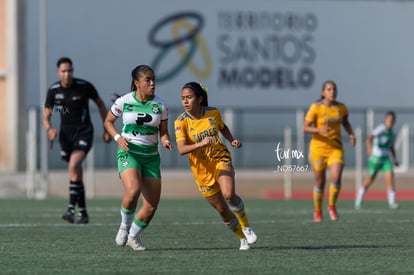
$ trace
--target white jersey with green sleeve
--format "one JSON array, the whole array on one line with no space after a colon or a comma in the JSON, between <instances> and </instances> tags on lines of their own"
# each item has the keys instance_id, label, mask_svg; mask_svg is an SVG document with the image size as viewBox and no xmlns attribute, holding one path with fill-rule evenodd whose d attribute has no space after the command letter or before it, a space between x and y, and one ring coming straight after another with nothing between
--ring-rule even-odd
<instances>
[{"instance_id":1,"label":"white jersey with green sleeve","mask_svg":"<svg viewBox=\"0 0 414 275\"><path fill-rule=\"evenodd\" d=\"M123 127L121 136L128 139L131 146L129 146L129 151L136 154L149 155L158 154L158 139L159 127L162 120L168 120L168 108L164 100L156 95L150 100L144 103L143 103L137 99L134 92L130 92L116 99L111 107L111 111L116 117L120 117L122 114Z\"/></svg>"},{"instance_id":2,"label":"white jersey with green sleeve","mask_svg":"<svg viewBox=\"0 0 414 275\"><path fill-rule=\"evenodd\" d=\"M390 155L391 148L393 147L395 139L395 135L394 132L387 129L384 124L380 124L373 130L372 134L374 137L372 145L372 152L371 156L376 157L382 158L383 157L389 157Z\"/></svg>"}]
</instances>

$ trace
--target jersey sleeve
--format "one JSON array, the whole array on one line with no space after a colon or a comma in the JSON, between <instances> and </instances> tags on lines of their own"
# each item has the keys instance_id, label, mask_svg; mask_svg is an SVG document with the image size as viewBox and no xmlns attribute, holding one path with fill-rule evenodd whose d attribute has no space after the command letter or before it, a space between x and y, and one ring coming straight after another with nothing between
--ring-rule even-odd
<instances>
[{"instance_id":1,"label":"jersey sleeve","mask_svg":"<svg viewBox=\"0 0 414 275\"><path fill-rule=\"evenodd\" d=\"M222 130L224 126L224 122L221 116L221 114L219 110L216 110L216 120L217 126L219 130Z\"/></svg>"},{"instance_id":2,"label":"jersey sleeve","mask_svg":"<svg viewBox=\"0 0 414 275\"><path fill-rule=\"evenodd\" d=\"M380 132L383 132L385 127L383 126L385 125L381 124L377 126L371 133L372 135L377 137L378 136L382 133Z\"/></svg>"},{"instance_id":3,"label":"jersey sleeve","mask_svg":"<svg viewBox=\"0 0 414 275\"><path fill-rule=\"evenodd\" d=\"M174 121L175 136L176 142L184 140L186 140L186 128L184 123L183 120L178 120L178 119Z\"/></svg>"},{"instance_id":4,"label":"jersey sleeve","mask_svg":"<svg viewBox=\"0 0 414 275\"><path fill-rule=\"evenodd\" d=\"M96 89L90 82L86 82L87 89L88 91L88 95L90 99L94 100L99 97L98 93Z\"/></svg>"},{"instance_id":5,"label":"jersey sleeve","mask_svg":"<svg viewBox=\"0 0 414 275\"><path fill-rule=\"evenodd\" d=\"M162 103L163 107L162 109L161 120L166 120L168 119L169 111L168 105L163 101Z\"/></svg>"},{"instance_id":6,"label":"jersey sleeve","mask_svg":"<svg viewBox=\"0 0 414 275\"><path fill-rule=\"evenodd\" d=\"M309 109L305 117L305 121L310 122L316 124L317 115L316 108L315 104L312 104Z\"/></svg>"},{"instance_id":7,"label":"jersey sleeve","mask_svg":"<svg viewBox=\"0 0 414 275\"><path fill-rule=\"evenodd\" d=\"M54 94L52 90L50 88L47 93L44 105L45 108L49 108L53 109L54 105Z\"/></svg>"},{"instance_id":8,"label":"jersey sleeve","mask_svg":"<svg viewBox=\"0 0 414 275\"><path fill-rule=\"evenodd\" d=\"M116 117L120 117L123 111L124 101L124 97L122 96L120 97L118 97L112 105L111 107L111 111Z\"/></svg>"},{"instance_id":9,"label":"jersey sleeve","mask_svg":"<svg viewBox=\"0 0 414 275\"><path fill-rule=\"evenodd\" d=\"M349 114L348 111L348 110L345 104L342 104L343 114L343 119L347 119Z\"/></svg>"}]
</instances>

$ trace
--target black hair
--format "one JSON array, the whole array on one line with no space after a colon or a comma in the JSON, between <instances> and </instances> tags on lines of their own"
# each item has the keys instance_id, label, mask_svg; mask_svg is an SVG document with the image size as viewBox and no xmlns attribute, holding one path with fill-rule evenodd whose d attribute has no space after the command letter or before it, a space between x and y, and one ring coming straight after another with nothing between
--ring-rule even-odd
<instances>
[{"instance_id":1,"label":"black hair","mask_svg":"<svg viewBox=\"0 0 414 275\"><path fill-rule=\"evenodd\" d=\"M149 71L153 72L154 73L153 69L150 66L146 65L140 65L136 67L131 71L132 82L131 80L131 91L137 90L136 89L136 85L135 87L134 81L139 79L139 78L144 72Z\"/></svg>"},{"instance_id":2,"label":"black hair","mask_svg":"<svg viewBox=\"0 0 414 275\"><path fill-rule=\"evenodd\" d=\"M185 84L182 89L188 88L192 90L193 90L197 97L202 97L203 99L201 103L201 107L202 106L208 107L208 96L205 88L200 84L196 82L189 82Z\"/></svg>"},{"instance_id":3,"label":"black hair","mask_svg":"<svg viewBox=\"0 0 414 275\"><path fill-rule=\"evenodd\" d=\"M68 57L62 57L58 59L57 63L57 67L58 69L60 65L64 63L69 63L71 67L72 66L73 66L72 60Z\"/></svg>"},{"instance_id":4,"label":"black hair","mask_svg":"<svg viewBox=\"0 0 414 275\"><path fill-rule=\"evenodd\" d=\"M390 116L392 116L394 120L396 119L396 115L394 111L387 111L385 115L385 117Z\"/></svg>"}]
</instances>

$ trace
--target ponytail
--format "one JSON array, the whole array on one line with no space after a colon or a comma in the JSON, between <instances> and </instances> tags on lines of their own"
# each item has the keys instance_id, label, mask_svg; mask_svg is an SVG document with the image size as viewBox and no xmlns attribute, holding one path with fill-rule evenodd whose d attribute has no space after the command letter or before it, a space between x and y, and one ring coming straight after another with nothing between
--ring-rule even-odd
<instances>
[{"instance_id":1,"label":"ponytail","mask_svg":"<svg viewBox=\"0 0 414 275\"><path fill-rule=\"evenodd\" d=\"M200 83L194 82L189 82L185 84L182 89L187 88L193 90L197 97L202 97L202 99L201 106L208 107L208 101L207 88L203 87Z\"/></svg>"},{"instance_id":2,"label":"ponytail","mask_svg":"<svg viewBox=\"0 0 414 275\"><path fill-rule=\"evenodd\" d=\"M146 65L140 65L136 67L131 71L131 75L132 79L131 82L130 91L132 91L136 90L136 87L134 81L139 79L139 78L143 73L147 71L151 71L154 73L153 69L150 66Z\"/></svg>"}]
</instances>

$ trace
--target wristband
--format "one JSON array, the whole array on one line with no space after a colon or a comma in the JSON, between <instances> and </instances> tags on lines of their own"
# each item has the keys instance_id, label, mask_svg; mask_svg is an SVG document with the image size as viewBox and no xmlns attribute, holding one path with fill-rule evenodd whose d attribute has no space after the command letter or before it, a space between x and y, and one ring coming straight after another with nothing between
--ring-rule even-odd
<instances>
[{"instance_id":1,"label":"wristband","mask_svg":"<svg viewBox=\"0 0 414 275\"><path fill-rule=\"evenodd\" d=\"M117 143L118 139L122 136L121 135L117 133L113 138Z\"/></svg>"}]
</instances>

